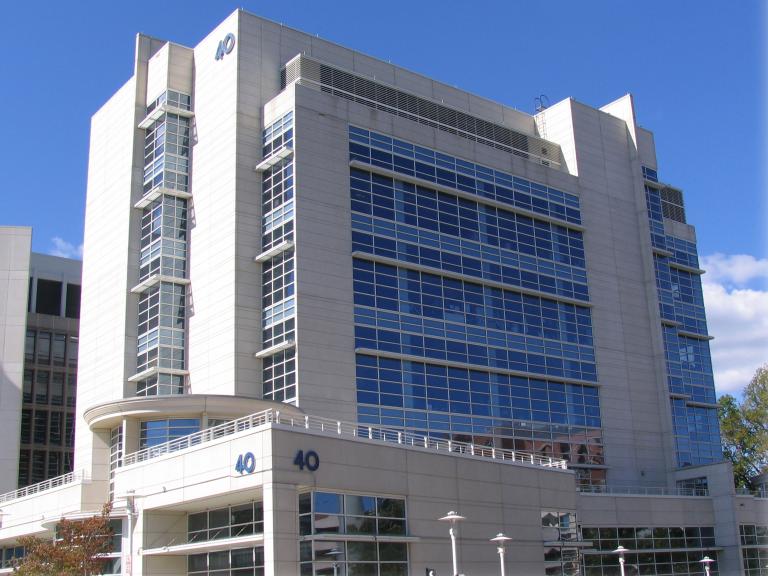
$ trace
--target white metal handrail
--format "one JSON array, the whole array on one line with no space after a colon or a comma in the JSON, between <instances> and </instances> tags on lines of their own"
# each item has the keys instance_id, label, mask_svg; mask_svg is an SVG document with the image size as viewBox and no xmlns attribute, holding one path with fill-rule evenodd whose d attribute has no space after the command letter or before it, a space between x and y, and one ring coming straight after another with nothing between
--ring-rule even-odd
<instances>
[{"instance_id":1,"label":"white metal handrail","mask_svg":"<svg viewBox=\"0 0 768 576\"><path fill-rule=\"evenodd\" d=\"M768 490L765 486L761 486L761 487L757 489L753 489L741 487L736 488L736 494L744 496L752 496L756 498L768 498Z\"/></svg>"},{"instance_id":2,"label":"white metal handrail","mask_svg":"<svg viewBox=\"0 0 768 576\"><path fill-rule=\"evenodd\" d=\"M604 495L637 495L660 496L680 496L709 497L709 491L705 488L675 488L644 486L617 486L595 485L579 485L578 488L580 493Z\"/></svg>"},{"instance_id":3,"label":"white metal handrail","mask_svg":"<svg viewBox=\"0 0 768 576\"><path fill-rule=\"evenodd\" d=\"M138 463L170 453L182 450L240 432L265 425L271 421L272 408L231 421L160 444L143 449L125 456L120 464L122 466Z\"/></svg>"},{"instance_id":4,"label":"white metal handrail","mask_svg":"<svg viewBox=\"0 0 768 576\"><path fill-rule=\"evenodd\" d=\"M34 484L12 491L0 495L0 503L4 503L13 500L21 498L80 481L85 481L90 480L90 474L85 470L78 470Z\"/></svg>"},{"instance_id":5,"label":"white metal handrail","mask_svg":"<svg viewBox=\"0 0 768 576\"><path fill-rule=\"evenodd\" d=\"M480 457L552 468L567 469L567 460L522 452L420 435L401 431L339 421L331 419L307 415L297 416L283 414L278 410L269 409L180 438L126 455L120 465L127 466L209 442L244 431L271 424L283 427L298 428L326 435L352 437L381 442L397 444L405 447L449 452L458 455L472 457Z\"/></svg>"}]
</instances>

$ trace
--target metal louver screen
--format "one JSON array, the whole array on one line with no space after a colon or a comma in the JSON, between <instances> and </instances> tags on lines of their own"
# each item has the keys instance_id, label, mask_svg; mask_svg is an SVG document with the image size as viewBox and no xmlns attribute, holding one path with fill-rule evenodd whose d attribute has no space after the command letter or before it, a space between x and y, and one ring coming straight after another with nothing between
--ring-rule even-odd
<instances>
[{"instance_id":1,"label":"metal louver screen","mask_svg":"<svg viewBox=\"0 0 768 576\"><path fill-rule=\"evenodd\" d=\"M674 188L666 187L661 189L662 212L664 217L683 223L686 223L685 211L682 192Z\"/></svg>"},{"instance_id":2,"label":"metal louver screen","mask_svg":"<svg viewBox=\"0 0 768 576\"><path fill-rule=\"evenodd\" d=\"M560 150L558 145L540 138L523 134L510 129L451 108L331 66L301 55L287 64L281 78L283 88L296 80L301 84L316 87L325 92L447 132L547 165L560 166Z\"/></svg>"}]
</instances>

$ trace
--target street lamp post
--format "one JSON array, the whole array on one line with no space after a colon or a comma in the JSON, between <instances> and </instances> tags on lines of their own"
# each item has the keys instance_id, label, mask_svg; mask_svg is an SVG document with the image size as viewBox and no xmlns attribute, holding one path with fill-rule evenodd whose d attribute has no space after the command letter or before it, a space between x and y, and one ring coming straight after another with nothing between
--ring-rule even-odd
<instances>
[{"instance_id":1,"label":"street lamp post","mask_svg":"<svg viewBox=\"0 0 768 576\"><path fill-rule=\"evenodd\" d=\"M128 540L127 553L124 553L124 570L127 575L133 574L133 542L134 538L133 531L135 523L138 517L138 510L136 506L136 498L141 498L142 496L136 494L135 489L128 489L125 494L120 496L125 499L126 505Z\"/></svg>"},{"instance_id":2,"label":"street lamp post","mask_svg":"<svg viewBox=\"0 0 768 576\"><path fill-rule=\"evenodd\" d=\"M466 518L457 514L455 511L451 511L446 515L438 520L443 521L450 522L449 534L451 539L453 571L453 576L458 576L457 550L456 549L456 523L465 520Z\"/></svg>"},{"instance_id":3,"label":"street lamp post","mask_svg":"<svg viewBox=\"0 0 768 576\"><path fill-rule=\"evenodd\" d=\"M620 544L617 549L613 551L615 553L619 555L620 575L625 576L625 570L624 566L625 562L624 555L628 550L622 546Z\"/></svg>"},{"instance_id":4,"label":"street lamp post","mask_svg":"<svg viewBox=\"0 0 768 576\"><path fill-rule=\"evenodd\" d=\"M505 564L504 560L505 552L505 543L513 538L511 538L506 536L502 533L498 533L496 537L489 540L497 544L497 551L499 555L500 559L500 575L505 576Z\"/></svg>"},{"instance_id":5,"label":"street lamp post","mask_svg":"<svg viewBox=\"0 0 768 576\"><path fill-rule=\"evenodd\" d=\"M710 576L710 564L711 564L716 561L708 557L710 556L706 556L699 562L703 564L706 576Z\"/></svg>"}]
</instances>

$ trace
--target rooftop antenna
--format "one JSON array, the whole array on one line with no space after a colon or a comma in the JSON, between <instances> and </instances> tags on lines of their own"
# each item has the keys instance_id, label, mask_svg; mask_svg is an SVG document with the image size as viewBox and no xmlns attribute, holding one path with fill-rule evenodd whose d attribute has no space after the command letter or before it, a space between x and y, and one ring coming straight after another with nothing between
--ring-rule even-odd
<instances>
[{"instance_id":1,"label":"rooftop antenna","mask_svg":"<svg viewBox=\"0 0 768 576\"><path fill-rule=\"evenodd\" d=\"M540 95L534 98L535 106L535 112L538 113L548 108L549 106L549 101L548 97L544 94L540 94Z\"/></svg>"},{"instance_id":2,"label":"rooftop antenna","mask_svg":"<svg viewBox=\"0 0 768 576\"><path fill-rule=\"evenodd\" d=\"M545 94L541 94L534 99L535 105L535 123L540 136L545 139L547 138L547 134L546 119L545 115L541 114L540 113L549 107L549 99ZM542 154L546 156L546 149L542 148Z\"/></svg>"}]
</instances>

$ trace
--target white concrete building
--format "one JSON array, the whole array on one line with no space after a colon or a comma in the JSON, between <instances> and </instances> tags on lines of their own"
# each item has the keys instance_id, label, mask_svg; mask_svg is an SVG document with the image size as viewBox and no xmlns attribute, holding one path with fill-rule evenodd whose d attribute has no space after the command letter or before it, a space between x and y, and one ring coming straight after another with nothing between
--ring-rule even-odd
<instances>
[{"instance_id":1,"label":"white concrete building","mask_svg":"<svg viewBox=\"0 0 768 576\"><path fill-rule=\"evenodd\" d=\"M59 517L97 510L111 498L121 543L108 570L114 574L353 575L453 574L447 512L460 513L456 570L475 576L498 573L500 558L490 538L501 532L510 537L505 558L507 574L618 574L621 543L628 574L701 574L703 556L714 558L713 574L765 574L768 501L734 492L729 465L723 464L695 242L679 190L660 182L652 133L638 126L630 95L597 110L569 99L531 116L303 33L237 10L193 48L138 35L134 75L93 117L86 213L75 473L51 485L3 496L0 541L11 552L19 534L48 533Z\"/></svg>"}]
</instances>

